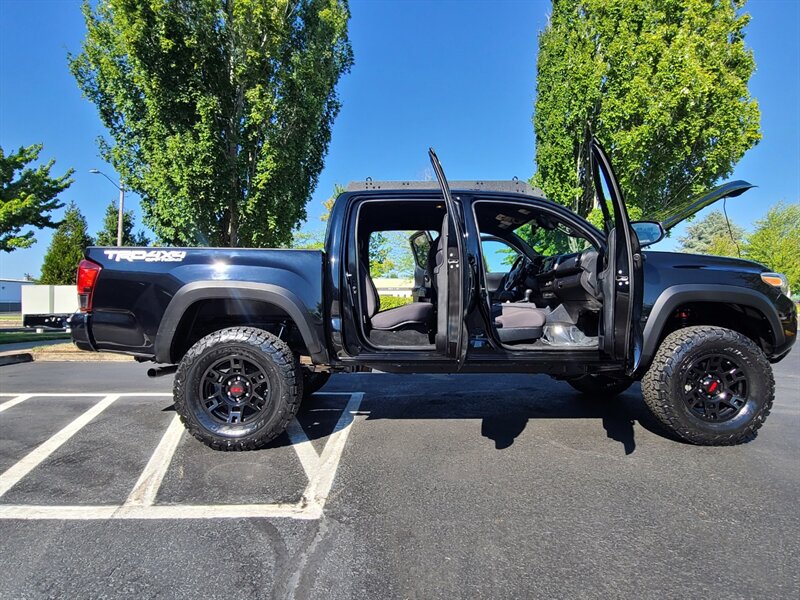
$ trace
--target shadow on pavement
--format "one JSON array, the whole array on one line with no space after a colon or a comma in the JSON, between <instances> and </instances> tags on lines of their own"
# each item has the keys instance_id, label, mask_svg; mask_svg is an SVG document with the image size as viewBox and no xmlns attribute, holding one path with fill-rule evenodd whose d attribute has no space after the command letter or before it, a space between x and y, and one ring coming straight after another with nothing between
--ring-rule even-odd
<instances>
[{"instance_id":1,"label":"shadow on pavement","mask_svg":"<svg viewBox=\"0 0 800 600\"><path fill-rule=\"evenodd\" d=\"M508 449L522 433L531 419L594 419L603 427L608 438L621 444L627 456L636 450L634 430L635 423L660 436L679 441L663 429L644 406L638 384L616 398L593 397L582 395L566 385L546 378L521 375L495 375L483 377L474 375L422 375L361 374L335 376L325 388L302 403L297 419L311 442L328 438L349 398L340 392L357 390L365 393L359 412L367 416L367 420L386 419L407 420L441 419L453 420L466 419L481 420L481 435L494 442L495 450ZM283 433L264 449L282 447L292 444L287 435Z\"/></svg>"}]
</instances>

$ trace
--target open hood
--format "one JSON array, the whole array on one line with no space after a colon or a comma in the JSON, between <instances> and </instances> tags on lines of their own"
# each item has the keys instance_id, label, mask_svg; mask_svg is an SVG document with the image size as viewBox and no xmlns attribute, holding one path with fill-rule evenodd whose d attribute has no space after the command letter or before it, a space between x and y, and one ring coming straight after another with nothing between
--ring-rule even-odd
<instances>
[{"instance_id":1,"label":"open hood","mask_svg":"<svg viewBox=\"0 0 800 600\"><path fill-rule=\"evenodd\" d=\"M660 221L665 230L669 230L679 223L687 219L706 207L724 198L739 196L755 185L742 180L737 180L723 184L696 198L689 200L687 204L678 209L675 213L665 217Z\"/></svg>"}]
</instances>

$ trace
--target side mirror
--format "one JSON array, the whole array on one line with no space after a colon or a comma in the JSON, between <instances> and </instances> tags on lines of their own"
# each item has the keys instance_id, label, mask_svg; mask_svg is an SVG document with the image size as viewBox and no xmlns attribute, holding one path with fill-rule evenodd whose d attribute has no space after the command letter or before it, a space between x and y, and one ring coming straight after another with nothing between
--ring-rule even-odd
<instances>
[{"instance_id":1,"label":"side mirror","mask_svg":"<svg viewBox=\"0 0 800 600\"><path fill-rule=\"evenodd\" d=\"M425 269L427 268L428 255L432 244L432 239L430 235L427 231L417 231L408 238L415 261L416 265L420 268Z\"/></svg>"},{"instance_id":2,"label":"side mirror","mask_svg":"<svg viewBox=\"0 0 800 600\"><path fill-rule=\"evenodd\" d=\"M638 221L631 223L631 227L637 235L641 247L645 247L656 243L660 241L665 237L666 233L661 223L653 221Z\"/></svg>"}]
</instances>

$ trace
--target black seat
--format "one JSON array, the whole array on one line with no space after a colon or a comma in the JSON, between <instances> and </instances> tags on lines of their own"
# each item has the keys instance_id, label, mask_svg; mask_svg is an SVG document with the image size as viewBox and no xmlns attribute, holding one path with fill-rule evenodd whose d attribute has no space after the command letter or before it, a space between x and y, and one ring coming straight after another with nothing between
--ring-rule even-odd
<instances>
[{"instance_id":1,"label":"black seat","mask_svg":"<svg viewBox=\"0 0 800 600\"><path fill-rule=\"evenodd\" d=\"M362 261L360 267L361 288L365 296L363 308L368 316L372 330L392 331L405 327L422 328L429 332L434 329L436 299L438 268L443 264L444 254L443 248L444 242L444 236L440 235L437 241L433 243L428 258L428 275L433 284L433 294L432 302L415 302L380 312L380 297L369 274L369 266Z\"/></svg>"},{"instance_id":2,"label":"black seat","mask_svg":"<svg viewBox=\"0 0 800 600\"><path fill-rule=\"evenodd\" d=\"M518 303L505 303L493 306L493 312L496 316L495 323L498 335L503 343L517 343L534 341L542 337L548 311L537 307L531 303L522 302Z\"/></svg>"},{"instance_id":3,"label":"black seat","mask_svg":"<svg viewBox=\"0 0 800 600\"><path fill-rule=\"evenodd\" d=\"M380 297L369 274L368 266L362 262L360 265L361 285L365 298L363 307L369 320L372 329L387 331L395 330L407 326L421 326L427 330L432 327L434 316L434 305L426 302L415 302L380 312Z\"/></svg>"}]
</instances>

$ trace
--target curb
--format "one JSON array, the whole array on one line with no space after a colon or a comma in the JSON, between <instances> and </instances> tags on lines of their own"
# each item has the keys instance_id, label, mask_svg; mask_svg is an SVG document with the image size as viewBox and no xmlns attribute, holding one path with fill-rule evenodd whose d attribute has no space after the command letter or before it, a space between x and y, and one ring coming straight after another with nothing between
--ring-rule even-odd
<instances>
[{"instance_id":1,"label":"curb","mask_svg":"<svg viewBox=\"0 0 800 600\"><path fill-rule=\"evenodd\" d=\"M31 362L33 362L33 357L31 353L27 352L18 352L16 353L0 354L0 366L3 366L17 364Z\"/></svg>"}]
</instances>

